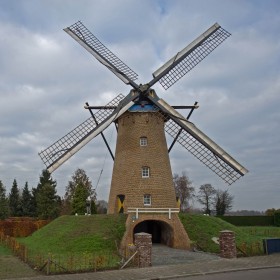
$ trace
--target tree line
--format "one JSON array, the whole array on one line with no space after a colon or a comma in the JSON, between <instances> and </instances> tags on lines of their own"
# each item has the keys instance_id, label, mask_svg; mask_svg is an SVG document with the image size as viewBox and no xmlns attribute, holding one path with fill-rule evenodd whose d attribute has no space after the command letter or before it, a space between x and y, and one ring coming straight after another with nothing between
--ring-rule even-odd
<instances>
[{"instance_id":1,"label":"tree line","mask_svg":"<svg viewBox=\"0 0 280 280\"><path fill-rule=\"evenodd\" d=\"M203 206L203 213L209 215L214 214L218 216L222 216L226 213L232 208L233 204L234 197L226 190L215 189L212 185L208 183L200 186L197 195L194 187L192 182L189 178L185 172L183 172L182 175L175 174L173 178L174 186L176 195L180 200L180 208L181 212L185 212L190 210L191 201L195 200Z\"/></svg>"},{"instance_id":2,"label":"tree line","mask_svg":"<svg viewBox=\"0 0 280 280\"><path fill-rule=\"evenodd\" d=\"M30 190L27 181L22 189L19 187L16 179L14 179L10 192L6 194L6 188L0 179L0 219L5 219L8 217L37 217L41 219L53 219L64 214L75 214L84 215L88 210L88 213L93 214L97 212L102 213L106 213L106 203L102 202L96 205L96 194L92 186L92 183L84 170L78 168L74 173L66 188L64 197L57 196L57 182L52 179L51 175L47 170L43 170L36 188L34 186Z\"/></svg>"}]
</instances>

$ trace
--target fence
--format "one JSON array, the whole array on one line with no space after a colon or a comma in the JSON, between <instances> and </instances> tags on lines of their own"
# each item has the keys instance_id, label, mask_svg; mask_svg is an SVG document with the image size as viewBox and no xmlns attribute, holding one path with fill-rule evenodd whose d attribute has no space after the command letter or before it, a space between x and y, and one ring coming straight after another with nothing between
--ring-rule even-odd
<instances>
[{"instance_id":1,"label":"fence","mask_svg":"<svg viewBox=\"0 0 280 280\"><path fill-rule=\"evenodd\" d=\"M152 214L150 213L157 214L168 214L168 218L171 219L171 214L174 213L179 213L179 208L128 208L127 212L130 213L135 213L135 218L138 219L140 213L146 213Z\"/></svg>"},{"instance_id":2,"label":"fence","mask_svg":"<svg viewBox=\"0 0 280 280\"><path fill-rule=\"evenodd\" d=\"M90 271L94 271L103 270L107 268L119 268L121 265L121 260L120 256L105 252L101 254L89 253L74 254L62 255L47 253L41 253L35 252L29 249L23 244L19 243L14 237L8 236L0 232L0 243L5 246L9 247L18 258L30 265L33 269L37 270L42 271L47 274L72 273Z\"/></svg>"}]
</instances>

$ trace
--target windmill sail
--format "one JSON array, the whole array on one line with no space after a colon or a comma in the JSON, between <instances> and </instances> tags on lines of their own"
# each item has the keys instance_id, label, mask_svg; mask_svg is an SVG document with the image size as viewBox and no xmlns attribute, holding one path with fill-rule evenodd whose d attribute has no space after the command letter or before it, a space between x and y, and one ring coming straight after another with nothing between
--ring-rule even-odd
<instances>
[{"instance_id":1,"label":"windmill sail","mask_svg":"<svg viewBox=\"0 0 280 280\"><path fill-rule=\"evenodd\" d=\"M47 148L39 153L39 155L47 167L48 171L51 173L78 151L91 140L109 126L117 117L121 115L130 107L134 104L133 100L137 98L137 94L133 93L134 94L129 94L127 98L126 98L121 94L114 98L111 102L106 105L111 106L115 106L118 104L117 108L114 110L100 110L96 112L95 116L99 124L100 125L96 125L95 121L91 117L75 128L63 137Z\"/></svg>"},{"instance_id":2,"label":"windmill sail","mask_svg":"<svg viewBox=\"0 0 280 280\"><path fill-rule=\"evenodd\" d=\"M163 99L159 99L155 96L149 96L148 98L160 109L160 113L164 115L167 119L171 119L166 124L165 131L174 138L177 136L177 132L182 128L182 131L178 137L177 141L203 163L214 172L229 185L233 183L249 171L240 164L205 134L201 131L193 124L189 122L179 113L172 107L166 103Z\"/></svg>"},{"instance_id":3,"label":"windmill sail","mask_svg":"<svg viewBox=\"0 0 280 280\"><path fill-rule=\"evenodd\" d=\"M94 36L82 23L83 22L78 21L78 22L63 30L67 33L89 52L101 63L105 66L111 71L126 84L129 84L135 88L138 88L138 85L132 81L136 80L138 75L122 61L115 55Z\"/></svg>"},{"instance_id":4,"label":"windmill sail","mask_svg":"<svg viewBox=\"0 0 280 280\"><path fill-rule=\"evenodd\" d=\"M154 79L149 83L150 87L158 81L162 85L165 90L174 84L199 63L207 56L218 46L231 35L230 33L225 30L217 23L216 23L207 30L191 43L173 57L157 70L153 74Z\"/></svg>"}]
</instances>

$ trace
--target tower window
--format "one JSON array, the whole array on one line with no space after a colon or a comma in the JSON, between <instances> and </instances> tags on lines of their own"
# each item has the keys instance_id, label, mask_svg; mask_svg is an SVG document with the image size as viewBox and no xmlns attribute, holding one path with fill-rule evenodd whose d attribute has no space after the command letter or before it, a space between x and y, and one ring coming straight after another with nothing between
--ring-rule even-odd
<instances>
[{"instance_id":1,"label":"tower window","mask_svg":"<svg viewBox=\"0 0 280 280\"><path fill-rule=\"evenodd\" d=\"M149 178L150 176L150 172L149 167L145 166L143 167L142 168L142 178Z\"/></svg>"},{"instance_id":2,"label":"tower window","mask_svg":"<svg viewBox=\"0 0 280 280\"><path fill-rule=\"evenodd\" d=\"M143 198L144 206L151 206L151 195L149 194L145 194Z\"/></svg>"},{"instance_id":3,"label":"tower window","mask_svg":"<svg viewBox=\"0 0 280 280\"><path fill-rule=\"evenodd\" d=\"M140 137L140 146L147 146L147 137Z\"/></svg>"}]
</instances>

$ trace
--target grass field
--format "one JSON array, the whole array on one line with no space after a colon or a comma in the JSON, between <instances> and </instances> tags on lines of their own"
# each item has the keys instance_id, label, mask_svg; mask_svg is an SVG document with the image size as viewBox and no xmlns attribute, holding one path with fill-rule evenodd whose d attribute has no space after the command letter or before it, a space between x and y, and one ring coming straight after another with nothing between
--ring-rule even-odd
<instances>
[{"instance_id":1,"label":"grass field","mask_svg":"<svg viewBox=\"0 0 280 280\"><path fill-rule=\"evenodd\" d=\"M51 273L56 273L61 272L94 270L118 268L120 260L116 244L119 244L125 231L125 227L126 215L94 215L90 216L62 216L58 218L26 238L17 238L18 241L26 246L27 258L29 263L39 269L47 260L51 260L49 268ZM210 216L186 214L178 214L191 240L196 247L206 252L219 253L219 246L212 241L213 236L218 238L221 230L230 230L235 232L237 246L242 254L247 256L263 254L262 239L268 237L280 237L280 228L270 227L237 227L222 220L222 219ZM7 267L3 263L3 259L11 258L15 259L7 248L0 247L0 267ZM0 270L0 279L1 273L8 274ZM13 261L8 261L13 265Z\"/></svg>"},{"instance_id":2,"label":"grass field","mask_svg":"<svg viewBox=\"0 0 280 280\"><path fill-rule=\"evenodd\" d=\"M100 269L117 267L120 260L118 253L117 247L125 231L125 224L126 216L122 215L94 215L90 216L61 216L41 229L37 231L27 238L23 238L17 239L28 248L28 256L29 262L42 265L43 262L50 259L59 265L53 268L63 267L69 271L95 270Z\"/></svg>"},{"instance_id":3,"label":"grass field","mask_svg":"<svg viewBox=\"0 0 280 280\"><path fill-rule=\"evenodd\" d=\"M237 247L247 255L257 255L263 253L262 246L262 236L260 236L253 234L246 228L237 227L233 225L226 222L219 218L211 216L198 215L184 214L178 214L190 238L194 243L199 248L204 251L214 253L219 253L219 245L215 244L212 240L213 237L219 237L220 231L225 230L230 230L235 232Z\"/></svg>"},{"instance_id":4,"label":"grass field","mask_svg":"<svg viewBox=\"0 0 280 280\"><path fill-rule=\"evenodd\" d=\"M280 238L280 227L271 227L263 226L265 227L257 226L249 226L245 227L237 227L239 228L243 230L243 231L252 235L257 236L260 238Z\"/></svg>"}]
</instances>

